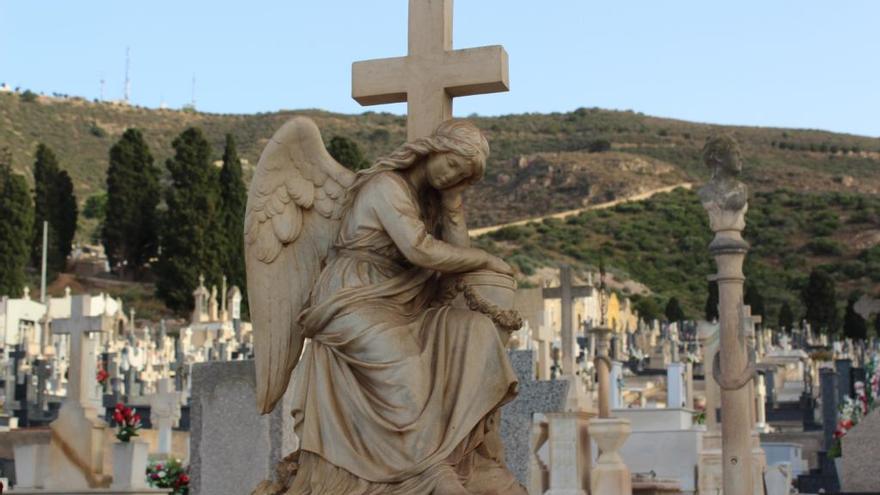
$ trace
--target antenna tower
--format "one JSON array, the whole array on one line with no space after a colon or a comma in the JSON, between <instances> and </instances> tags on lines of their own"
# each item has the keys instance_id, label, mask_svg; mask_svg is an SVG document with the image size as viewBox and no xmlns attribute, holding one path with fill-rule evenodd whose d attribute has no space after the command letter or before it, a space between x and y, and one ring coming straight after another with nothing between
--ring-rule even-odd
<instances>
[{"instance_id":1,"label":"antenna tower","mask_svg":"<svg viewBox=\"0 0 880 495\"><path fill-rule=\"evenodd\" d=\"M130 47L126 47L126 60L125 73L124 96L124 101L129 104L130 94Z\"/></svg>"}]
</instances>

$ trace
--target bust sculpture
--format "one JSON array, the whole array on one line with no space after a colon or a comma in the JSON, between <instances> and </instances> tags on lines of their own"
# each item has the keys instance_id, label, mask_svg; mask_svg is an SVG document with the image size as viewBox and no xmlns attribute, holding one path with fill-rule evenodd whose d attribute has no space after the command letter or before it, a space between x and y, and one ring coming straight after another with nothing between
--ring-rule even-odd
<instances>
[{"instance_id":1,"label":"bust sculpture","mask_svg":"<svg viewBox=\"0 0 880 495\"><path fill-rule=\"evenodd\" d=\"M741 230L745 227L744 217L747 210L748 190L746 185L737 179L742 170L741 152L738 143L730 135L722 134L708 139L703 149L703 161L712 172L711 179L699 190L699 196L704 207L709 213L711 226L713 231L726 230Z\"/></svg>"},{"instance_id":2,"label":"bust sculpture","mask_svg":"<svg viewBox=\"0 0 880 495\"><path fill-rule=\"evenodd\" d=\"M324 148L319 131L311 120L298 116L284 125L273 137L262 154L249 191L244 233L250 307L254 326L258 408L268 414L292 384L294 424L301 448L288 459L289 476L254 493L303 494L451 494L526 493L504 466L498 435L498 409L515 396L516 378L495 325L510 325L510 315L477 301L469 290L468 307L449 303L449 286L462 288L462 274L491 272L511 280L511 266L489 253L469 246L461 192L482 177L490 149L478 128L466 121L445 121L430 136L409 141L367 169L354 173L337 163Z\"/></svg>"}]
</instances>

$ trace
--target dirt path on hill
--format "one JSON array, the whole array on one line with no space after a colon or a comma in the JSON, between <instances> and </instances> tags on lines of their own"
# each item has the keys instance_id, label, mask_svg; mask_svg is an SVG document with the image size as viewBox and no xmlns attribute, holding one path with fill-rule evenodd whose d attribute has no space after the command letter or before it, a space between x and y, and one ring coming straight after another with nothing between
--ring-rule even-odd
<instances>
[{"instance_id":1,"label":"dirt path on hill","mask_svg":"<svg viewBox=\"0 0 880 495\"><path fill-rule=\"evenodd\" d=\"M694 184L690 182L684 182L673 185L655 189L629 196L621 198L608 202L591 205L576 209L516 221L497 225L477 228L468 230L471 237L476 237L499 230L505 227L524 225L531 222L539 222L545 219L550 218L563 219L580 213L586 211L610 208L623 203L637 201L641 201L649 198L659 193L669 192L679 187L691 190Z\"/></svg>"}]
</instances>

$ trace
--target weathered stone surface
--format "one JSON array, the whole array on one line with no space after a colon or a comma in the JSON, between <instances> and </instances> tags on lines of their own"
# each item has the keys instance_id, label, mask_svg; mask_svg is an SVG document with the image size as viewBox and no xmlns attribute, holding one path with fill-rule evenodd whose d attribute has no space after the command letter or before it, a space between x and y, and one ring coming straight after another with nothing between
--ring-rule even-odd
<instances>
[{"instance_id":1,"label":"weathered stone surface","mask_svg":"<svg viewBox=\"0 0 880 495\"><path fill-rule=\"evenodd\" d=\"M235 361L231 362L208 362L193 365L191 453L193 495L239 495L250 492L259 482L272 477L276 463L284 456L296 449L297 443L290 414L290 390L271 414L262 416L257 412L255 394L255 374L253 361Z\"/></svg>"},{"instance_id":2,"label":"weathered stone surface","mask_svg":"<svg viewBox=\"0 0 880 495\"><path fill-rule=\"evenodd\" d=\"M529 349L509 352L510 360L519 380L519 393L517 398L502 408L500 431L505 450L505 455L507 466L520 482L528 487L529 467L531 460L531 435L534 413L542 413L563 412L571 383L567 380L538 381L534 380L534 366L535 353Z\"/></svg>"},{"instance_id":3,"label":"weathered stone surface","mask_svg":"<svg viewBox=\"0 0 880 495\"><path fill-rule=\"evenodd\" d=\"M841 471L842 491L847 492L880 492L880 475L877 471L878 463L880 459L880 409L876 409L865 417L842 438L842 455Z\"/></svg>"}]
</instances>

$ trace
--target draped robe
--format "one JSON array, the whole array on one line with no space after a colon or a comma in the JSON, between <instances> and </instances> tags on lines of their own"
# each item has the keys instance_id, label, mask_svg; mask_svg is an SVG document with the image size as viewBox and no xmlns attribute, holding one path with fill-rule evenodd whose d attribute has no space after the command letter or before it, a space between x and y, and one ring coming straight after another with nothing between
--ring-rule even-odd
<instances>
[{"instance_id":1,"label":"draped robe","mask_svg":"<svg viewBox=\"0 0 880 495\"><path fill-rule=\"evenodd\" d=\"M453 246L432 236L427 230L415 191L399 172L389 171L376 174L360 188L343 218L337 241L311 295L311 305L299 318L310 340L293 375L295 430L300 440L299 470L287 494L319 495L330 494L429 493L443 476L457 476L471 493L523 493L487 439L497 432L497 409L515 396L516 378L493 322L482 314L436 303L437 273L458 273L480 268L485 258L478 250Z\"/></svg>"}]
</instances>

